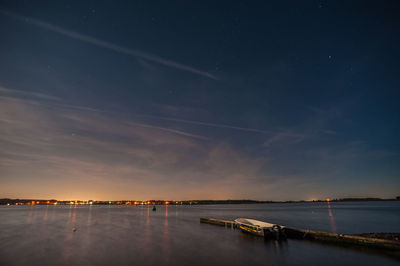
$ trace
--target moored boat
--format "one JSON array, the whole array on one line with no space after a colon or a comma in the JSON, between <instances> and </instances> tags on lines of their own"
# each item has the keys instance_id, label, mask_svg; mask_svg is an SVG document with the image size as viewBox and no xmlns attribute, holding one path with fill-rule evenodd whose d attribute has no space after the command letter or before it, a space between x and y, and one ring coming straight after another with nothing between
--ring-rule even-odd
<instances>
[{"instance_id":1,"label":"moored boat","mask_svg":"<svg viewBox=\"0 0 400 266\"><path fill-rule=\"evenodd\" d=\"M280 225L268 223L252 219L244 218L239 218L235 220L235 222L239 227L242 231L258 236L269 237L280 238L278 237L282 234L282 230L283 226L278 226Z\"/></svg>"}]
</instances>

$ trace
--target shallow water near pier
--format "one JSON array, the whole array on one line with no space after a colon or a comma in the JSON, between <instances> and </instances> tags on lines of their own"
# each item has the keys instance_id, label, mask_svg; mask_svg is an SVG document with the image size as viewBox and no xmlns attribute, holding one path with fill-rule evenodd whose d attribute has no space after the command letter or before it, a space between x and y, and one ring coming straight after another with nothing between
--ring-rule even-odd
<instances>
[{"instance_id":1,"label":"shallow water near pier","mask_svg":"<svg viewBox=\"0 0 400 266\"><path fill-rule=\"evenodd\" d=\"M370 232L400 232L400 201L388 202L349 202L313 203L225 205L157 206L157 211L152 211L152 206L84 206L0 206L0 265L398 265L399 261L387 256L341 247L300 240L274 241L266 241L243 233L238 230L200 223L198 218L205 217L232 219L240 217L250 218L297 228L352 234Z\"/></svg>"}]
</instances>

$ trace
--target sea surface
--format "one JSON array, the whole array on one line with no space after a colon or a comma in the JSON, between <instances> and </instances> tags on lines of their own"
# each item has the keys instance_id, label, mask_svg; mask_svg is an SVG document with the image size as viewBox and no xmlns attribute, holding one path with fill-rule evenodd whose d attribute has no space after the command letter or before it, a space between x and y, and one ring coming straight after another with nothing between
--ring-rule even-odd
<instances>
[{"instance_id":1,"label":"sea surface","mask_svg":"<svg viewBox=\"0 0 400 266\"><path fill-rule=\"evenodd\" d=\"M153 211L151 206L0 206L0 265L164 265L394 265L400 265L400 261L379 253L366 252L361 250L322 244L303 240L265 241L242 232L238 230L200 223L199 217L234 219L239 217L250 218L297 228L343 233L388 232L400 232L400 201L389 202L349 202L313 203L222 205L157 206L157 210Z\"/></svg>"}]
</instances>

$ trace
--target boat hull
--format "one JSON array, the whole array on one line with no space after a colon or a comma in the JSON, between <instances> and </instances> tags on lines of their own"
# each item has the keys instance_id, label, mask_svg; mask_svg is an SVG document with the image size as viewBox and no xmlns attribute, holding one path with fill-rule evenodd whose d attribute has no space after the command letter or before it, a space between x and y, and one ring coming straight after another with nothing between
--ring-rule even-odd
<instances>
[{"instance_id":1,"label":"boat hull","mask_svg":"<svg viewBox=\"0 0 400 266\"><path fill-rule=\"evenodd\" d=\"M264 230L261 228L253 227L245 225L240 225L239 227L243 232L258 236L264 236Z\"/></svg>"}]
</instances>

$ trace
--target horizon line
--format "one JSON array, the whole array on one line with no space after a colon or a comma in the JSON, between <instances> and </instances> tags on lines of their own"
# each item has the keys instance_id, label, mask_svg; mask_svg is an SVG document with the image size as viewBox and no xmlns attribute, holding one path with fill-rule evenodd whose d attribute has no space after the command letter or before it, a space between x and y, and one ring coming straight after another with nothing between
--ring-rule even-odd
<instances>
[{"instance_id":1,"label":"horizon line","mask_svg":"<svg viewBox=\"0 0 400 266\"><path fill-rule=\"evenodd\" d=\"M366 200L370 199L381 200L396 200L400 199L400 196L396 196L391 198L371 197L327 197L324 199L305 199L295 200L291 199L287 200L271 200L249 199L200 199L176 200L168 199L170 200L156 199L137 200L128 199L130 200L125 199L115 200L93 200L63 199L60 200L52 198L52 199L27 198L0 198L0 201L6 201L4 200L15 201L29 201L52 202L192 202L215 201L215 202L222 201L241 201L264 202L305 202L326 201L349 200Z\"/></svg>"}]
</instances>

